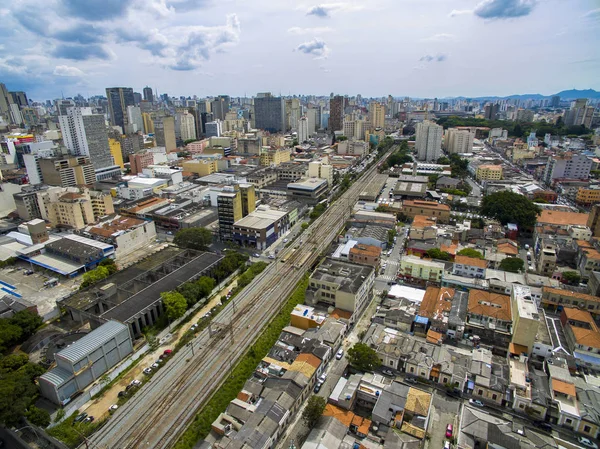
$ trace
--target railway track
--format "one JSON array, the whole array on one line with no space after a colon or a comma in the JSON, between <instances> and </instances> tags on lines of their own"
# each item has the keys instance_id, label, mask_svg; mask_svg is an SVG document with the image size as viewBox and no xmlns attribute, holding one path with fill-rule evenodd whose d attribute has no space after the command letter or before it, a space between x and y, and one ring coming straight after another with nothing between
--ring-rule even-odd
<instances>
[{"instance_id":1,"label":"railway track","mask_svg":"<svg viewBox=\"0 0 600 449\"><path fill-rule=\"evenodd\" d=\"M237 360L257 338L265 324L273 318L307 270L317 261L323 251L327 248L349 216L359 194L369 183L378 165L374 165L360 178L310 226L304 234L306 241L283 250L276 261L271 264L213 319L211 326L218 328L211 336L206 328L191 342L195 349L185 348L177 353L137 394L114 414L106 425L99 430L89 441L91 447L106 449L147 448L168 448L174 445L178 437L190 424L201 405L206 402L221 384Z\"/></svg>"}]
</instances>

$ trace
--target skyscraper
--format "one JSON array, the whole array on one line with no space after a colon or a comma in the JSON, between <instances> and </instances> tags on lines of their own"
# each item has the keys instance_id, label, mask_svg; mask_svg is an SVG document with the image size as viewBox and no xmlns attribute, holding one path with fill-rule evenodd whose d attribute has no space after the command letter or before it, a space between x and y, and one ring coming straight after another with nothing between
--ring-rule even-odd
<instances>
[{"instance_id":1,"label":"skyscraper","mask_svg":"<svg viewBox=\"0 0 600 449\"><path fill-rule=\"evenodd\" d=\"M187 111L177 114L177 119L179 126L180 132L180 136L183 142L196 139L196 129L194 116Z\"/></svg>"},{"instance_id":2,"label":"skyscraper","mask_svg":"<svg viewBox=\"0 0 600 449\"><path fill-rule=\"evenodd\" d=\"M285 107L283 98L271 96L271 93L261 93L254 100L254 107L255 127L259 129L263 129L272 133L285 131Z\"/></svg>"},{"instance_id":3,"label":"skyscraper","mask_svg":"<svg viewBox=\"0 0 600 449\"><path fill-rule=\"evenodd\" d=\"M155 142L157 146L166 148L166 152L171 152L176 150L177 146L176 145L175 128L174 117L159 117L153 121L154 127Z\"/></svg>"},{"instance_id":4,"label":"skyscraper","mask_svg":"<svg viewBox=\"0 0 600 449\"><path fill-rule=\"evenodd\" d=\"M21 91L17 91L13 92L10 92L11 97L12 95L13 102L19 106L19 108L27 107L29 105L27 96L25 92Z\"/></svg>"},{"instance_id":5,"label":"skyscraper","mask_svg":"<svg viewBox=\"0 0 600 449\"><path fill-rule=\"evenodd\" d=\"M226 115L229 110L230 104L230 97L226 95L220 95L211 102L211 111L213 114L215 120L217 119L223 121Z\"/></svg>"},{"instance_id":6,"label":"skyscraper","mask_svg":"<svg viewBox=\"0 0 600 449\"><path fill-rule=\"evenodd\" d=\"M309 122L307 117L303 115L298 121L297 127L298 131L298 143L302 143L308 140L309 136Z\"/></svg>"},{"instance_id":7,"label":"skyscraper","mask_svg":"<svg viewBox=\"0 0 600 449\"><path fill-rule=\"evenodd\" d=\"M127 112L128 124L124 127L127 128L123 130L125 134L129 134L137 132L144 132L143 120L141 110L139 106L127 106Z\"/></svg>"},{"instance_id":8,"label":"skyscraper","mask_svg":"<svg viewBox=\"0 0 600 449\"><path fill-rule=\"evenodd\" d=\"M496 104L489 104L485 106L484 111L484 118L490 120L495 120L500 109L500 108L499 104L495 103Z\"/></svg>"},{"instance_id":9,"label":"skyscraper","mask_svg":"<svg viewBox=\"0 0 600 449\"><path fill-rule=\"evenodd\" d=\"M286 130L294 129L298 125L298 121L301 117L300 100L295 98L290 99L285 99L285 112Z\"/></svg>"},{"instance_id":10,"label":"skyscraper","mask_svg":"<svg viewBox=\"0 0 600 449\"><path fill-rule=\"evenodd\" d=\"M134 97L132 88L116 87L111 88L106 88L106 94L108 102L110 121L111 125L116 126L120 126L124 133L125 131L125 126L128 122L127 117L127 107L135 105Z\"/></svg>"},{"instance_id":11,"label":"skyscraper","mask_svg":"<svg viewBox=\"0 0 600 449\"><path fill-rule=\"evenodd\" d=\"M371 102L369 108L369 120L371 123L372 128L384 128L385 124L385 106L377 102Z\"/></svg>"},{"instance_id":12,"label":"skyscraper","mask_svg":"<svg viewBox=\"0 0 600 449\"><path fill-rule=\"evenodd\" d=\"M330 132L339 131L343 129L343 123L345 103L345 97L338 95L330 98L330 111L329 116L328 129Z\"/></svg>"},{"instance_id":13,"label":"skyscraper","mask_svg":"<svg viewBox=\"0 0 600 449\"><path fill-rule=\"evenodd\" d=\"M5 85L2 83L0 83L0 114L4 119L5 121L10 122L10 107L9 105L13 102L12 97L8 92Z\"/></svg>"},{"instance_id":14,"label":"skyscraper","mask_svg":"<svg viewBox=\"0 0 600 449\"><path fill-rule=\"evenodd\" d=\"M415 146L417 150L419 160L426 161L436 161L441 155L441 146L443 127L436 124L430 121L423 121L425 122L418 123L416 129L416 139Z\"/></svg>"},{"instance_id":15,"label":"skyscraper","mask_svg":"<svg viewBox=\"0 0 600 449\"><path fill-rule=\"evenodd\" d=\"M558 96L552 96L551 98L550 107L554 108L558 108L560 104L560 97Z\"/></svg>"},{"instance_id":16,"label":"skyscraper","mask_svg":"<svg viewBox=\"0 0 600 449\"><path fill-rule=\"evenodd\" d=\"M454 128L450 128L446 131L445 142L445 146L447 154L460 153L467 153L471 152L473 148L474 138L474 134L467 130L461 130Z\"/></svg>"},{"instance_id":17,"label":"skyscraper","mask_svg":"<svg viewBox=\"0 0 600 449\"><path fill-rule=\"evenodd\" d=\"M143 99L152 103L154 101L154 97L153 92L151 87L147 86L143 89Z\"/></svg>"},{"instance_id":18,"label":"skyscraper","mask_svg":"<svg viewBox=\"0 0 600 449\"><path fill-rule=\"evenodd\" d=\"M110 150L107 131L104 116L99 114L92 114L91 108L84 108L74 107L67 110L67 115L58 117L63 137L64 144L68 149L70 154L77 156L88 156L94 168L98 179L106 179L114 176L120 174L119 167L115 165Z\"/></svg>"}]
</instances>

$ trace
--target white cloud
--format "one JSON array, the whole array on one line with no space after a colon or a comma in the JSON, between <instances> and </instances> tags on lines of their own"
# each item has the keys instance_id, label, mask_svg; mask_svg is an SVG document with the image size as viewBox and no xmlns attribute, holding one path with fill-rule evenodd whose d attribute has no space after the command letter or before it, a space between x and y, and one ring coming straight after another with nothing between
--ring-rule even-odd
<instances>
[{"instance_id":1,"label":"white cloud","mask_svg":"<svg viewBox=\"0 0 600 449\"><path fill-rule=\"evenodd\" d=\"M72 77L76 77L83 76L84 72L79 69L75 67L64 65L60 65L55 67L53 74L57 76Z\"/></svg>"},{"instance_id":2,"label":"white cloud","mask_svg":"<svg viewBox=\"0 0 600 449\"><path fill-rule=\"evenodd\" d=\"M431 42L450 41L455 40L456 36L452 34L442 33L428 37L428 38L421 39L423 40L421 41L427 42Z\"/></svg>"},{"instance_id":3,"label":"white cloud","mask_svg":"<svg viewBox=\"0 0 600 449\"><path fill-rule=\"evenodd\" d=\"M449 17L453 17L461 15L469 15L473 13L473 10L452 10L449 15Z\"/></svg>"},{"instance_id":4,"label":"white cloud","mask_svg":"<svg viewBox=\"0 0 600 449\"><path fill-rule=\"evenodd\" d=\"M309 8L306 14L308 15L312 15L323 18L327 18L331 17L331 13L338 12L350 12L357 11L363 9L363 6L359 5L352 4L344 2L338 2L336 3L327 3L315 5Z\"/></svg>"},{"instance_id":5,"label":"white cloud","mask_svg":"<svg viewBox=\"0 0 600 449\"><path fill-rule=\"evenodd\" d=\"M311 34L311 35L328 33L333 31L333 29L329 27L314 27L310 28L292 27L287 30L288 34L289 33L298 35Z\"/></svg>"},{"instance_id":6,"label":"white cloud","mask_svg":"<svg viewBox=\"0 0 600 449\"><path fill-rule=\"evenodd\" d=\"M313 40L305 42L299 45L295 50L315 57L315 59L325 59L329 56L330 51L325 42L319 38L314 38Z\"/></svg>"}]
</instances>

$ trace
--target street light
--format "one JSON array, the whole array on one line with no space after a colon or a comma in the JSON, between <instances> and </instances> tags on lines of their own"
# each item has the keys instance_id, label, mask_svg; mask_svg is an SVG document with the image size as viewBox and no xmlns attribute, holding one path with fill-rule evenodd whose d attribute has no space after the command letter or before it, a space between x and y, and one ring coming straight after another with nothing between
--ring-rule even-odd
<instances>
[{"instance_id":1,"label":"street light","mask_svg":"<svg viewBox=\"0 0 600 449\"><path fill-rule=\"evenodd\" d=\"M191 347L193 357L195 355L194 350L193 341L192 341L188 343L187 342L186 346Z\"/></svg>"}]
</instances>

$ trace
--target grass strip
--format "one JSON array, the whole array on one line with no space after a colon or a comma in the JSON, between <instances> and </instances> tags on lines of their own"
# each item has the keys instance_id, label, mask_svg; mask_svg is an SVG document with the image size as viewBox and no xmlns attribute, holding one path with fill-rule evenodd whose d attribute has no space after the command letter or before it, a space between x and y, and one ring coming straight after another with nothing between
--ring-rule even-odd
<instances>
[{"instance_id":1,"label":"grass strip","mask_svg":"<svg viewBox=\"0 0 600 449\"><path fill-rule=\"evenodd\" d=\"M306 290L308 286L308 274L298 284L280 311L265 328L257 340L242 357L234 368L229 376L202 408L188 428L179 439L173 449L192 449L197 442L207 436L215 419L226 409L230 401L236 398L238 393L264 356L268 353L277 340L283 328L288 325L291 313L295 306L304 302Z\"/></svg>"}]
</instances>

